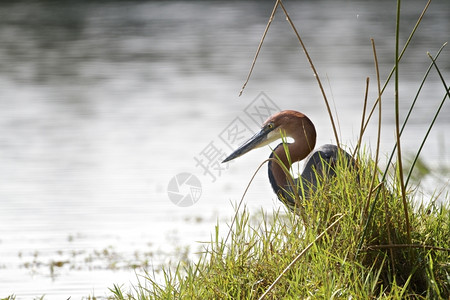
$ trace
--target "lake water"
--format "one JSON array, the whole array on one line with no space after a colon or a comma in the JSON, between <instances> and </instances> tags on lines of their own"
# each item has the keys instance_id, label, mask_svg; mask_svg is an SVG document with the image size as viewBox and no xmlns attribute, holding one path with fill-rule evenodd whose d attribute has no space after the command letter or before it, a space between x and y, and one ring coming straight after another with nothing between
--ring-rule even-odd
<instances>
[{"instance_id":1,"label":"lake water","mask_svg":"<svg viewBox=\"0 0 450 300\"><path fill-rule=\"evenodd\" d=\"M78 299L87 295L105 296L114 283L128 285L137 282L136 275L143 274L142 266L151 272L161 266L200 249L199 241L208 241L218 221L223 235L234 211L231 204L239 200L253 172L269 154L269 149L255 151L225 166L217 163L233 146L258 128L261 117L275 109L295 109L307 114L316 125L319 145L333 141L333 134L318 86L296 38L280 10L271 26L251 79L242 97L238 96L273 6L273 1L190 1L186 2L100 1L96 3L77 1L3 1L0 5L0 298L14 293L18 299L28 299L45 294L47 299ZM284 1L314 61L329 98L338 112L341 141L350 147L355 145L359 130L366 76L371 78L369 102L373 103L377 91L370 38L375 39L383 84L392 66L394 54L395 4L391 1ZM434 0L400 66L400 99L403 119L430 62L426 52L433 54L450 38L450 3L446 0ZM416 152L445 91L436 71L432 70L403 137L403 150L408 153ZM447 101L423 151L423 158L433 166L450 165L450 107ZM244 202L254 211L261 209L269 211L280 206L269 186L264 168L257 176ZM184 172L193 174L202 185L193 198L199 201L188 207L176 205L169 199L168 188L175 197L189 192L169 184L174 176ZM383 99L383 154L392 148L394 132L393 84L389 84ZM403 44L424 6L424 1L405 1L402 11L401 40ZM437 62L448 83L450 71L450 50L446 47ZM375 119L367 132L365 143L374 149L376 144ZM240 136L232 141L228 133L237 128ZM449 184L445 174L434 188Z\"/></svg>"}]
</instances>

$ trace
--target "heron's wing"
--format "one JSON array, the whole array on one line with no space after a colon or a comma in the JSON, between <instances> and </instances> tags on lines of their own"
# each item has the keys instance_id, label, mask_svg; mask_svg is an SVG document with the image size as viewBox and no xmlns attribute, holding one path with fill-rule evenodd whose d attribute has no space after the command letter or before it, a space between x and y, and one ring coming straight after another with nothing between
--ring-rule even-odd
<instances>
[{"instance_id":1,"label":"heron's wing","mask_svg":"<svg viewBox=\"0 0 450 300\"><path fill-rule=\"evenodd\" d=\"M305 160L305 165L302 172L301 176L303 181L305 181L311 185L311 187L315 189L317 186L317 181L319 177L330 177L335 175L335 168L339 158L338 157L339 152L344 156L344 161L353 167L355 164L354 160L350 154L343 150L339 151L339 149L336 145L329 144L325 144L311 152Z\"/></svg>"},{"instance_id":2,"label":"heron's wing","mask_svg":"<svg viewBox=\"0 0 450 300\"><path fill-rule=\"evenodd\" d=\"M316 189L318 176L322 176L326 174L331 176L335 174L332 166L334 166L337 158L337 147L333 145L325 145L310 153L310 155L306 158L304 167L301 176L303 181L305 181L311 185Z\"/></svg>"}]
</instances>

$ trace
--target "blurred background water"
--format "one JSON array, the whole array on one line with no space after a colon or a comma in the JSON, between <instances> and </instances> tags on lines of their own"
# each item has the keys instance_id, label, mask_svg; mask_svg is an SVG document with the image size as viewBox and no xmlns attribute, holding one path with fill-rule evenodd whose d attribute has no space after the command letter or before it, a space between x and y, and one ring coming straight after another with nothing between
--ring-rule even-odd
<instances>
[{"instance_id":1,"label":"blurred background water","mask_svg":"<svg viewBox=\"0 0 450 300\"><path fill-rule=\"evenodd\" d=\"M136 282L136 275L131 266L144 266L150 271L186 252L193 253L202 246L197 241L208 241L217 221L224 232L234 210L231 204L239 200L254 170L269 154L269 149L256 151L232 163L224 170L211 169L208 174L196 160L214 143L224 155L230 152L220 141L221 134L237 116L253 131L259 126L246 117L245 110L262 93L279 108L303 111L316 124L319 144L333 142L333 134L318 86L296 38L280 10L271 27L250 81L242 97L238 96L274 3L270 1L2 1L0 5L0 298L14 293L21 299L47 294L46 299L75 299L86 295L104 296L112 284ZM329 97L338 114L342 142L350 147L356 144L367 76L371 77L369 104L376 99L376 84L370 37L375 39L383 84L392 66L394 50L395 1L284 1L312 57ZM430 62L427 51L433 55L450 36L450 3L445 0L433 1L400 65L400 99L403 119ZM415 153L445 92L440 79L432 69L402 140L405 153ZM425 162L436 167L449 164L450 107L446 102L423 152ZM179 207L170 201L167 192L169 180L181 172L193 173L201 182L201 198L192 207ZM245 201L251 210L279 208L263 171L257 176ZM393 85L389 84L383 98L382 153L392 150L394 133ZM426 2L417 0L402 3L401 42L405 42ZM437 63L448 81L450 69L450 50L446 47ZM372 122L365 139L366 145L376 149L376 125ZM433 189L448 184L448 176L442 174Z\"/></svg>"}]
</instances>

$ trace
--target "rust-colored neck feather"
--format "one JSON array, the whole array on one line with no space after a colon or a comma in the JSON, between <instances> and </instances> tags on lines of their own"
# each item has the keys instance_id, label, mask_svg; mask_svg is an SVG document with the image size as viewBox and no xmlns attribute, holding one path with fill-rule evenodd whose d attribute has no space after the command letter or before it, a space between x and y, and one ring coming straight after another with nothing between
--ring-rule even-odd
<instances>
[{"instance_id":1,"label":"rust-colored neck feather","mask_svg":"<svg viewBox=\"0 0 450 300\"><path fill-rule=\"evenodd\" d=\"M282 143L276 147L270 157L280 160L289 171L292 163L303 160L314 149L316 141L316 133L314 125L307 117L302 114L298 113L299 115L291 116L288 122L285 121L281 127L280 125L280 130L284 130L286 135L294 139L294 143L287 144L290 158L290 164L286 153ZM288 186L287 178L285 173L278 163L273 161L269 161L269 176L270 182L275 193L277 194Z\"/></svg>"}]
</instances>

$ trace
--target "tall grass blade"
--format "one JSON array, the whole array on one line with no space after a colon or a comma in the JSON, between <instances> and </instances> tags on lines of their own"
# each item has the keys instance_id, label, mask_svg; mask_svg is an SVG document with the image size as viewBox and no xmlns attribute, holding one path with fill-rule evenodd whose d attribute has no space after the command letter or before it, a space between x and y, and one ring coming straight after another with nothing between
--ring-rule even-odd
<instances>
[{"instance_id":1,"label":"tall grass blade","mask_svg":"<svg viewBox=\"0 0 450 300\"><path fill-rule=\"evenodd\" d=\"M430 53L427 53L431 60L432 60L432 64L435 68L438 73L446 91L446 93L443 98L440 104L433 117L432 121L429 126L424 138L423 139L418 151L414 158L413 162L410 168L405 184L405 186L407 186L410 178L420 154L432 128L433 127L436 120L446 99L450 96L449 88L444 79L437 65L435 60L431 55Z\"/></svg>"},{"instance_id":2,"label":"tall grass blade","mask_svg":"<svg viewBox=\"0 0 450 300\"><path fill-rule=\"evenodd\" d=\"M352 156L355 157L359 152L358 150L360 149L364 132L363 130L364 126L365 116L367 108L368 95L369 89L370 78L368 76L366 79L366 87L365 91L363 108L361 122L360 135L358 140L357 145L354 151Z\"/></svg>"},{"instance_id":3,"label":"tall grass blade","mask_svg":"<svg viewBox=\"0 0 450 300\"><path fill-rule=\"evenodd\" d=\"M401 194L404 212L406 230L408 243L411 243L410 224L408 211L408 207L406 197L406 193L403 175L402 158L400 135L399 108L399 59L398 61L399 54L399 48L400 16L401 0L397 0L397 9L395 43L395 81L394 79L395 89L394 93L395 99L395 122L397 146L397 171L399 183L400 184Z\"/></svg>"},{"instance_id":4,"label":"tall grass blade","mask_svg":"<svg viewBox=\"0 0 450 300\"><path fill-rule=\"evenodd\" d=\"M336 144L340 149L340 144L337 130L331 110L326 94L318 74L310 56L295 26L281 0L278 1L285 14L287 20L294 31L301 46L304 52L311 67L320 89L325 102L326 106L330 119L334 134L336 140Z\"/></svg>"},{"instance_id":5,"label":"tall grass blade","mask_svg":"<svg viewBox=\"0 0 450 300\"><path fill-rule=\"evenodd\" d=\"M379 68L378 59L377 57L375 43L373 39L371 39L372 46L373 50L375 69L377 78L378 98L379 116L378 123L377 144L374 169L374 171L369 189L369 193L367 197L367 201L364 210L364 215L367 215L367 212L371 198L373 188L378 170L379 153L380 149L381 131L382 108L381 93L381 88ZM361 138L363 133L361 131Z\"/></svg>"},{"instance_id":6,"label":"tall grass blade","mask_svg":"<svg viewBox=\"0 0 450 300\"><path fill-rule=\"evenodd\" d=\"M249 81L255 65L263 43L272 22L278 6L279 4L279 0L277 0L272 11L262 37L259 44L250 68L249 72L245 81L239 93L239 96L241 96Z\"/></svg>"}]
</instances>

